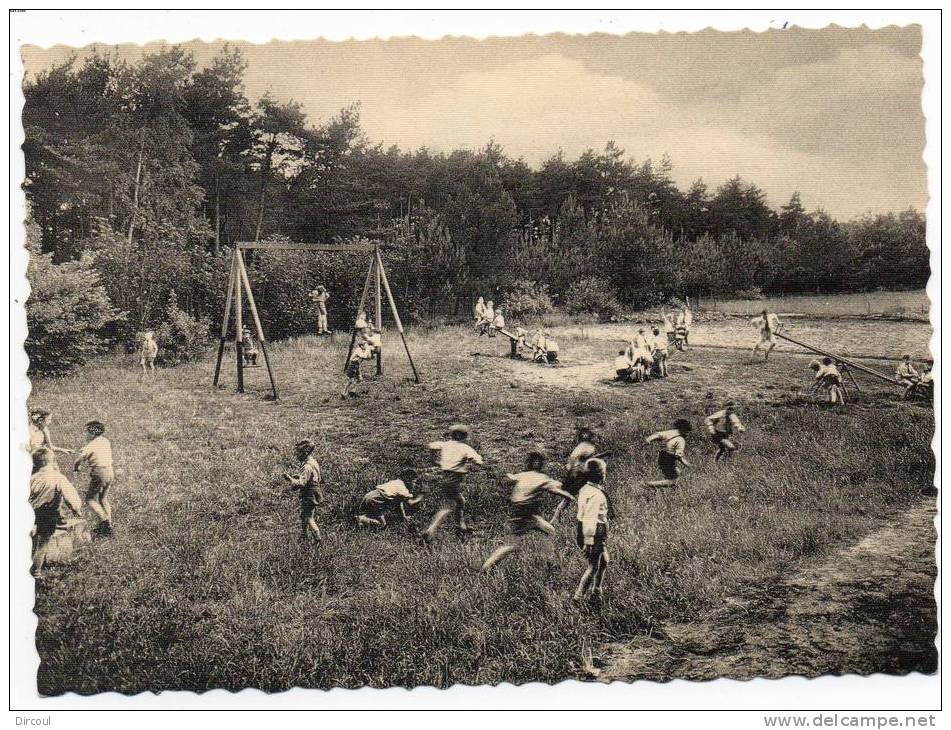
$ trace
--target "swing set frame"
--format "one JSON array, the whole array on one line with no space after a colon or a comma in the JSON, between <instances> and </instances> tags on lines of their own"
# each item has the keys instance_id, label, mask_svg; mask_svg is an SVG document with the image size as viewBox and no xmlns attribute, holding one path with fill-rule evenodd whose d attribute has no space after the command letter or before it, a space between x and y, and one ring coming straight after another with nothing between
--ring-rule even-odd
<instances>
[{"instance_id":1,"label":"swing set frame","mask_svg":"<svg viewBox=\"0 0 951 730\"><path fill-rule=\"evenodd\" d=\"M382 333L383 298L385 294L394 323L402 341L416 384L421 380L405 337L404 330L385 271L379 244L345 244L337 245L298 243L274 244L251 242L239 242L235 246L232 256L228 287L223 313L219 346L213 380L213 386L218 387L225 347L229 339L229 327L233 315L235 328L234 342L237 368L236 392L244 394L244 342L243 297L246 296L257 338L270 381L273 399L277 400L279 395L273 369L268 355L266 340L245 266L244 250L284 250L318 252L341 252L370 253L371 257L357 313L366 310L367 300L374 288L376 326ZM356 342L357 332L354 327L344 366L345 371ZM378 376L383 374L382 346L377 352L376 363Z\"/></svg>"}]
</instances>

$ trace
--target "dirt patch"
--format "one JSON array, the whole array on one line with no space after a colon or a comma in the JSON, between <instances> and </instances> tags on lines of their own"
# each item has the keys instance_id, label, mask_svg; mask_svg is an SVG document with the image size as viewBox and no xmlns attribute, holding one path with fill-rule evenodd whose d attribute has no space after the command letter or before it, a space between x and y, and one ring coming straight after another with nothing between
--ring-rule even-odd
<instances>
[{"instance_id":1,"label":"dirt patch","mask_svg":"<svg viewBox=\"0 0 951 730\"><path fill-rule=\"evenodd\" d=\"M933 591L936 574L934 554L934 500L920 502L891 523L815 565L805 568L764 592L734 597L715 613L693 623L668 624L652 636L605 647L601 659L588 668L589 673L604 681L644 679L665 681L676 678L704 680L722 677L737 679L799 675L810 677L846 673L933 673L937 668L937 652L934 643L938 623Z\"/></svg>"}]
</instances>

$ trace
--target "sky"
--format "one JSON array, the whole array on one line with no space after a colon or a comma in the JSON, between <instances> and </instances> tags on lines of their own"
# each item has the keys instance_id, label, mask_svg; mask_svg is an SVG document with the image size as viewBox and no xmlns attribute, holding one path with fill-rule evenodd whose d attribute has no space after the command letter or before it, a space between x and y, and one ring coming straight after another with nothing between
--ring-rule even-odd
<instances>
[{"instance_id":1,"label":"sky","mask_svg":"<svg viewBox=\"0 0 951 730\"><path fill-rule=\"evenodd\" d=\"M683 189L699 177L712 189L737 174L759 185L776 208L798 190L807 209L823 209L840 218L927 205L924 116L921 108L922 72L920 27L890 27L875 30L839 28L725 32L524 36L481 40L455 37L432 41L415 38L335 42L322 40L261 44L235 42L248 60L245 89L252 101L269 92L280 101L297 100L315 125L359 101L363 128L371 141L411 150L424 146L435 151L481 147L493 138L507 153L536 167L560 149L570 158L612 140L633 160L672 158L674 179ZM82 57L91 49L21 47L28 78L75 53ZM223 47L223 43L185 43L202 66ZM120 56L133 59L158 46L117 46Z\"/></svg>"}]
</instances>

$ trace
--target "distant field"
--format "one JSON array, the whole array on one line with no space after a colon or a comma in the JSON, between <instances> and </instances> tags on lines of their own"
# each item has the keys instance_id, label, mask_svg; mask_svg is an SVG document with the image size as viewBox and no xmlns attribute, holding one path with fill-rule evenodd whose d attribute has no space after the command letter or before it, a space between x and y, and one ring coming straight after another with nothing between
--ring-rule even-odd
<instances>
[{"instance_id":1,"label":"distant field","mask_svg":"<svg viewBox=\"0 0 951 730\"><path fill-rule=\"evenodd\" d=\"M890 291L828 295L797 295L770 297L759 300L734 299L722 300L703 298L697 303L699 309L735 314L756 314L765 307L776 312L824 317L839 316L889 316L927 319L930 305L926 290L915 291L894 292Z\"/></svg>"},{"instance_id":2,"label":"distant field","mask_svg":"<svg viewBox=\"0 0 951 730\"><path fill-rule=\"evenodd\" d=\"M368 380L366 397L340 401L347 336L277 343L271 352L283 397L268 403L265 370L249 371L247 395L235 395L232 357L225 363L226 388L211 388L212 360L163 370L143 383L129 359L107 358L70 377L35 380L30 402L55 411L54 437L64 446L78 447L83 422L94 416L106 422L118 462L114 499L116 536L87 545L71 567L52 569L36 596L39 693L189 689L390 686L554 682L583 674L584 657L607 643L660 634L664 626L712 615L743 590L769 591L787 575L872 532L920 501L919 492L933 481L933 411L919 404L897 401L895 388L867 378L847 410L829 410L803 394L810 382L805 356L779 352L766 363L752 362L746 352L704 346L673 354L670 379L626 386L611 383L611 360L619 346L604 336L561 336L564 367L550 368L505 359L506 342L475 337L470 327L408 333L424 382L415 386L392 330L388 334L387 378ZM553 540L534 539L493 576L481 576L478 566L505 535L508 492L499 477L520 467L527 449L538 444L550 453L559 476L577 418L593 424L609 457L612 566L604 606L574 606L569 598L585 565L575 545L572 519L563 519ZM473 425L473 444L487 459L469 478L470 517L477 532L466 540L445 529L431 554L416 537L438 505L430 482L420 512L380 533L355 528L351 515L362 494L410 463L424 467L431 462L424 445L458 419ZM715 465L712 446L700 427L689 436L690 468L678 489L656 495L639 485L656 474L656 452L642 438L681 415L698 424L727 399L737 400L747 429L733 463ZM304 435L316 440L328 497L318 516L325 542L317 549L298 541L296 503L279 476L289 464L291 445ZM908 650L897 654L869 645L861 663L835 658L834 672L934 671L933 628L894 620L890 629ZM913 597L934 613L931 594ZM714 337L717 322L697 328Z\"/></svg>"}]
</instances>

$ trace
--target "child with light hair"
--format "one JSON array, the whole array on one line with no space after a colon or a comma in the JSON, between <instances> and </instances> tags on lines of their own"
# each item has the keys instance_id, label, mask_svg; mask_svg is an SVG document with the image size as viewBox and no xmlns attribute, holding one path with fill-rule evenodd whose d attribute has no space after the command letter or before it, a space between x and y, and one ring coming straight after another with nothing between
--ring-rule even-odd
<instances>
[{"instance_id":1,"label":"child with light hair","mask_svg":"<svg viewBox=\"0 0 951 730\"><path fill-rule=\"evenodd\" d=\"M580 603L590 589L593 597L599 600L603 597L603 582L610 557L607 550L608 524L608 502L606 494L606 462L597 458L591 458L586 463L587 480L577 496L577 519L576 540L587 561L587 567L581 578L572 600Z\"/></svg>"},{"instance_id":2,"label":"child with light hair","mask_svg":"<svg viewBox=\"0 0 951 730\"><path fill-rule=\"evenodd\" d=\"M810 362L810 368L815 371L815 377L812 392L824 390L830 403L834 405L845 404L845 398L844 383L839 369L830 357L824 357L821 362L814 360Z\"/></svg>"},{"instance_id":3,"label":"child with light hair","mask_svg":"<svg viewBox=\"0 0 951 730\"><path fill-rule=\"evenodd\" d=\"M405 469L398 479L394 479L378 485L362 498L356 521L361 525L383 528L387 527L386 516L389 512L399 511L404 520L408 519L406 511L406 505L415 506L422 500L422 496L414 496L410 490L414 485L418 477L416 470L412 469Z\"/></svg>"},{"instance_id":4,"label":"child with light hair","mask_svg":"<svg viewBox=\"0 0 951 730\"><path fill-rule=\"evenodd\" d=\"M505 328L505 321L501 307L495 310L495 315L492 321L492 323L489 329L489 336L494 338L497 332Z\"/></svg>"},{"instance_id":5,"label":"child with light hair","mask_svg":"<svg viewBox=\"0 0 951 730\"><path fill-rule=\"evenodd\" d=\"M505 557L517 549L521 538L537 531L549 536L555 535L555 528L541 516L546 494L556 494L564 499L574 501L574 497L561 489L561 483L553 479L543 472L546 460L544 452L532 449L526 457L526 471L505 475L504 481L513 485L510 497L510 516L508 520L509 539L486 559L482 567L483 572L488 572Z\"/></svg>"},{"instance_id":6,"label":"child with light hair","mask_svg":"<svg viewBox=\"0 0 951 730\"><path fill-rule=\"evenodd\" d=\"M488 300L485 305L482 317L477 324L478 333L480 336L486 334L490 336L494 336L494 332L492 330L493 323L496 315L494 301L492 300Z\"/></svg>"},{"instance_id":7,"label":"child with light hair","mask_svg":"<svg viewBox=\"0 0 951 730\"><path fill-rule=\"evenodd\" d=\"M115 479L112 448L109 440L104 436L106 429L102 422L95 420L86 422L84 429L87 442L79 453L73 468L77 474L85 464L89 467L89 481L86 496L86 503L101 521L98 529L102 534L109 535L113 534L112 519L112 506L109 497L109 490Z\"/></svg>"},{"instance_id":8,"label":"child with light hair","mask_svg":"<svg viewBox=\"0 0 951 730\"><path fill-rule=\"evenodd\" d=\"M77 515L82 513L82 500L71 482L60 471L54 454L50 448L41 447L33 451L33 471L30 483L30 504L34 511L35 522L32 534L33 538L31 574L35 578L42 578L50 543L57 529L64 526L67 508Z\"/></svg>"},{"instance_id":9,"label":"child with light hair","mask_svg":"<svg viewBox=\"0 0 951 730\"><path fill-rule=\"evenodd\" d=\"M435 534L444 520L451 514L455 513L460 532L466 533L470 531L465 519L465 508L466 500L464 494L465 479L471 464L480 465L484 463L482 456L466 443L470 434L469 426L460 424L450 426L450 440L435 441L428 444L428 448L435 453L442 478L440 489L442 493L442 504L436 513L432 521L422 535L424 544L429 545L433 542Z\"/></svg>"},{"instance_id":10,"label":"child with light hair","mask_svg":"<svg viewBox=\"0 0 951 730\"><path fill-rule=\"evenodd\" d=\"M910 353L905 353L896 369L896 378L905 389L902 398L906 399L913 394L917 386L921 381L921 376L915 367L911 357Z\"/></svg>"},{"instance_id":11,"label":"child with light hair","mask_svg":"<svg viewBox=\"0 0 951 730\"><path fill-rule=\"evenodd\" d=\"M320 541L321 535L316 519L317 506L325 498L320 486L321 476L320 466L314 455L317 446L309 439L303 439L295 444L294 453L298 463L297 472L285 471L283 476L293 490L298 491L300 511L301 538L305 543L309 539L316 543Z\"/></svg>"},{"instance_id":12,"label":"child with light hair","mask_svg":"<svg viewBox=\"0 0 951 730\"><path fill-rule=\"evenodd\" d=\"M684 467L689 467L689 463L685 459L686 443L685 435L693 429L690 422L683 418L675 420L672 429L657 432L648 436L644 441L649 444L658 441L662 442L662 448L658 455L658 464L664 479L646 482L646 486L653 487L675 487Z\"/></svg>"},{"instance_id":13,"label":"child with light hair","mask_svg":"<svg viewBox=\"0 0 951 730\"><path fill-rule=\"evenodd\" d=\"M484 317L486 310L486 305L483 297L479 296L473 311L475 321L477 326L486 317Z\"/></svg>"},{"instance_id":14,"label":"child with light hair","mask_svg":"<svg viewBox=\"0 0 951 730\"><path fill-rule=\"evenodd\" d=\"M755 358L761 347L765 347L764 361L768 360L768 356L777 343L775 335L781 331L783 325L776 314L770 312L764 308L760 316L751 320L752 324L757 327L759 331L760 339L753 348L752 355Z\"/></svg>"},{"instance_id":15,"label":"child with light hair","mask_svg":"<svg viewBox=\"0 0 951 730\"><path fill-rule=\"evenodd\" d=\"M653 327L654 345L654 350L652 354L654 359L654 366L656 373L659 377L665 378L669 376L668 365L669 347L667 337L660 332L659 328Z\"/></svg>"},{"instance_id":16,"label":"child with light hair","mask_svg":"<svg viewBox=\"0 0 951 730\"><path fill-rule=\"evenodd\" d=\"M728 402L723 409L712 414L705 419L705 425L718 449L714 460L718 462L723 458L730 456L738 449L732 438L734 433L744 433L746 429L737 415L734 402Z\"/></svg>"},{"instance_id":17,"label":"child with light hair","mask_svg":"<svg viewBox=\"0 0 951 730\"><path fill-rule=\"evenodd\" d=\"M149 373L154 374L155 370L155 362L159 349L156 341L154 337L154 332L150 331L146 331L142 333L142 340L140 348L140 364L143 376Z\"/></svg>"}]
</instances>

